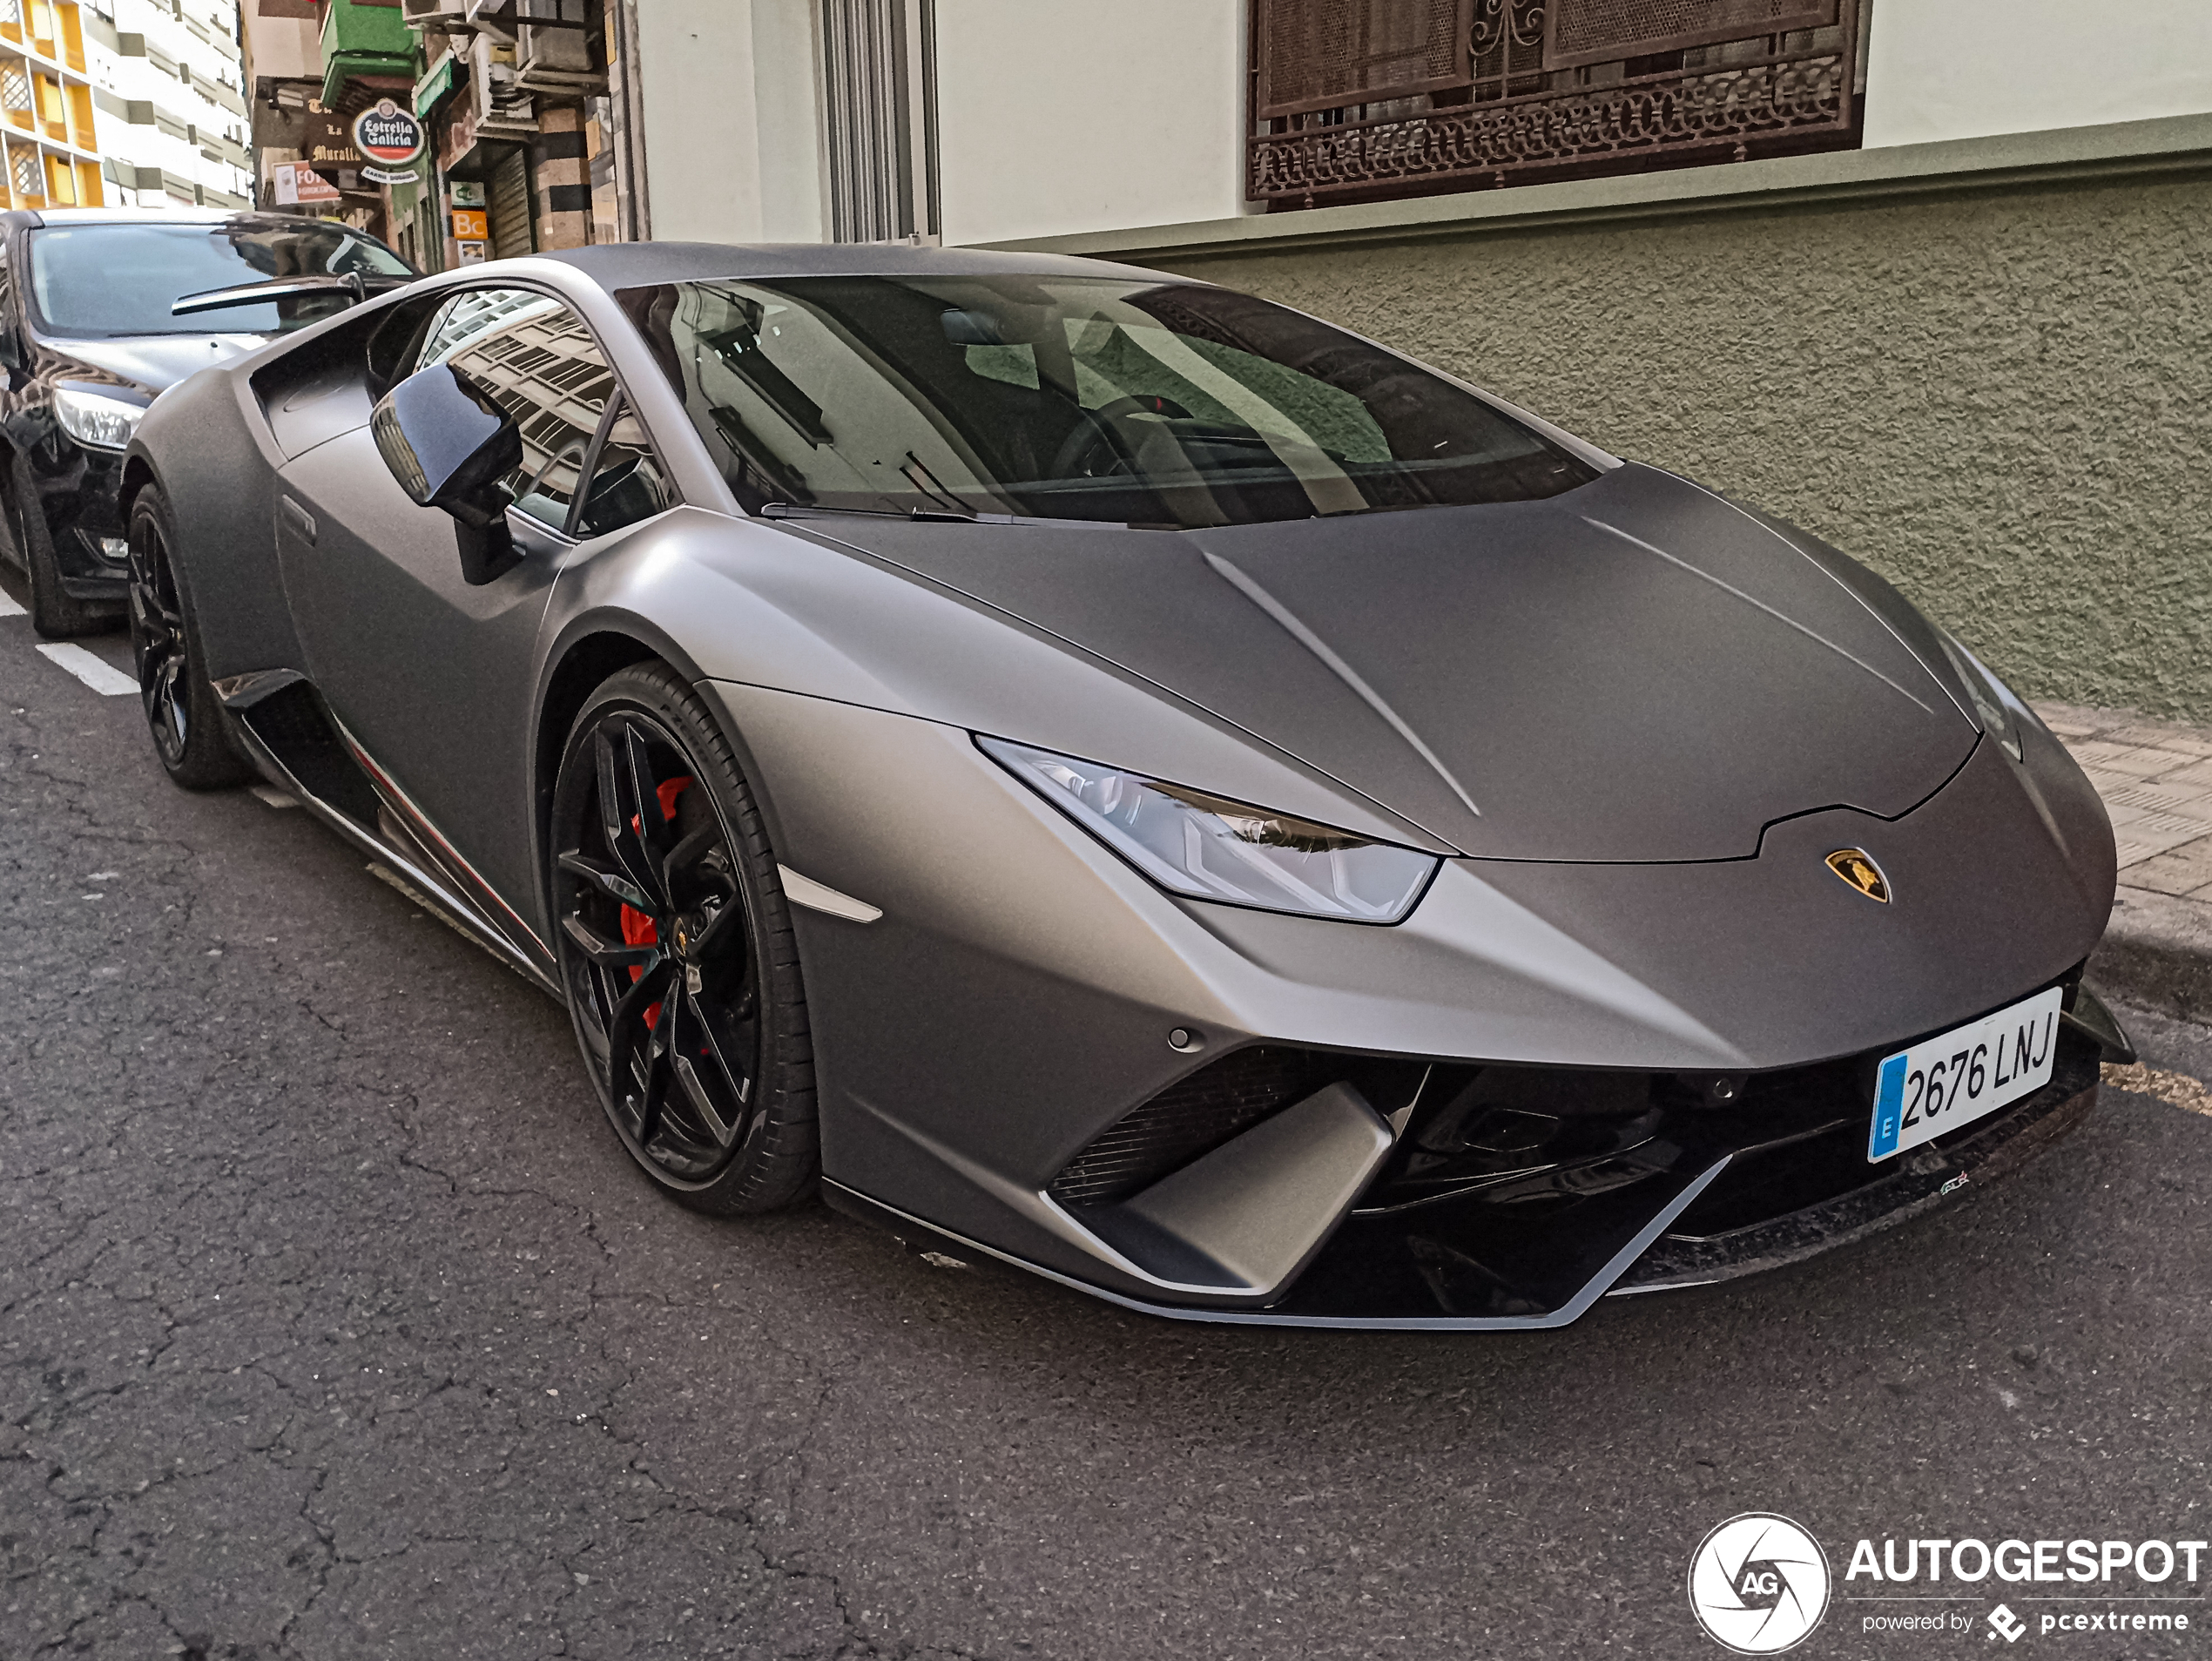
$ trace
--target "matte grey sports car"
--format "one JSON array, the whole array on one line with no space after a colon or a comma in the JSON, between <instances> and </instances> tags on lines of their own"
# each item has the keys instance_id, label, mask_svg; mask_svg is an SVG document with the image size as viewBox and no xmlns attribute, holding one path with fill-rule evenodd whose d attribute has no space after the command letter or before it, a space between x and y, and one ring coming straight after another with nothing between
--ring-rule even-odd
<instances>
[{"instance_id":1,"label":"matte grey sports car","mask_svg":"<svg viewBox=\"0 0 2212 1661\"><path fill-rule=\"evenodd\" d=\"M128 456L133 632L156 748L181 785L273 780L567 1006L609 1122L641 1170L684 1204L746 1212L812 1195L961 1260L1004 1259L1134 1308L1211 1320L1467 1328L1561 1326L1602 1295L1704 1282L1784 1262L1915 1213L2045 1147L2084 1117L2125 1037L2080 979L2114 894L2114 842L2097 795L2033 712L1884 582L1813 537L1666 472L1622 461L1404 355L1276 305L1206 284L1074 260L906 249L637 245L507 262L432 278L195 377L155 402Z\"/></svg>"}]
</instances>

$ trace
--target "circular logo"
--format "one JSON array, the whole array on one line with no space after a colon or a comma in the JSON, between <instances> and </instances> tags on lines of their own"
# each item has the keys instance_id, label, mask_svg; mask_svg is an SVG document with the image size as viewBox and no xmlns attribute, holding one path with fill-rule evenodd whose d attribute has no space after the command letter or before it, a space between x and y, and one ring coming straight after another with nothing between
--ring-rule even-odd
<instances>
[{"instance_id":1,"label":"circular logo","mask_svg":"<svg viewBox=\"0 0 2212 1661\"><path fill-rule=\"evenodd\" d=\"M368 159L393 165L410 159L419 154L423 146L423 129L415 117L387 97L361 112L354 123L353 133L355 147Z\"/></svg>"},{"instance_id":2,"label":"circular logo","mask_svg":"<svg viewBox=\"0 0 2212 1661\"><path fill-rule=\"evenodd\" d=\"M1742 1654L1765 1655L1789 1650L1808 1636L1823 1617L1830 1597L1831 1578L1824 1551L1810 1534L1793 1522L1778 1516L1755 1513L1733 1517L1709 1532L1692 1556L1687 1586L1692 1610L1708 1635L1727 1648Z\"/></svg>"}]
</instances>

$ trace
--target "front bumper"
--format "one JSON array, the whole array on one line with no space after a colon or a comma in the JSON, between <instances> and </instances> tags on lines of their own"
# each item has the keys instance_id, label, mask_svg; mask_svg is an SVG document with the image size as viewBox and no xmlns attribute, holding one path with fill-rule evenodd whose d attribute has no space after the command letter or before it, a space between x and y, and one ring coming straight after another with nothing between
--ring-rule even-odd
<instances>
[{"instance_id":1,"label":"front bumper","mask_svg":"<svg viewBox=\"0 0 2212 1661\"><path fill-rule=\"evenodd\" d=\"M1796 1118L1783 1135L1743 1139L1751 1116L1679 1109L1642 1125L1635 1144L1410 1204L1391 1204L1393 1165L1386 1166L1283 1295L1260 1307L1204 1307L1136 1297L952 1233L833 1182L825 1185L832 1205L918 1245L1016 1266L1125 1307L1168 1318L1298 1327L1417 1330L1542 1330L1571 1324L1602 1297L1685 1288L1774 1269L1865 1239L2016 1171L2080 1125L2098 1102L2101 1046L2090 1019L2062 1027L2053 1077L2046 1086L1993 1115L1876 1166L1864 1157L1871 1102L1850 1103L1848 1089L1829 1093L1852 1063L1804 1070L1776 1084L1802 1092L1793 1105L1768 1096L1756 1117Z\"/></svg>"},{"instance_id":2,"label":"front bumper","mask_svg":"<svg viewBox=\"0 0 2212 1661\"><path fill-rule=\"evenodd\" d=\"M1448 859L1412 918L1385 929L1181 901L1163 894L981 754L963 730L830 700L711 681L754 777L775 780L769 834L789 867L880 912L870 923L795 911L816 1055L825 1186L832 1202L961 1256L1011 1261L1129 1306L1194 1319L1381 1327L1541 1327L1570 1321L1649 1254L1704 1240L1702 1279L1776 1254L1750 1237L1710 1244L1892 1176L1865 1165L1866 1096L1844 1075L1920 1035L1944 1031L2068 976L2093 948L2110 903L2111 837L2094 794L2055 744L2033 733L2026 768L1985 744L1947 787L1900 821L1829 808L1769 827L1757 858L1700 865L1569 866ZM1495 1185L1422 1182L1393 1163L1437 1098L1420 1094L1425 1069L1457 1093L1476 1072L1637 1078L1650 1097L1620 1115L1601 1102L1561 1110L1620 1134ZM1068 1178L1127 1122L1215 1067L1273 1050L1325 1059L1326 1070L1217 1091L1198 1105L1235 1122L1103 1185ZM1732 1162L1783 1171L1777 1142L1802 1142L1783 1205L1722 1214ZM1701 1076L1767 1080L1817 1073L1801 1100L1786 1091L1693 1113L1675 1095ZM1878 907L1836 880L1822 856L1839 845L1872 847L1903 901ZM1801 1166L1821 1135L1858 1144L1856 1161L1813 1181ZM1922 1201L1917 1189L1857 1203L1884 1214ZM1296 1134L1256 1136L1261 1120L1297 1114ZM1820 1213L1797 1228L1820 1238L1848 1232ZM1245 1086L1265 1093L1260 1114L1238 1106Z\"/></svg>"},{"instance_id":3,"label":"front bumper","mask_svg":"<svg viewBox=\"0 0 2212 1661\"><path fill-rule=\"evenodd\" d=\"M85 448L57 432L30 453L30 475L37 499L28 509L41 514L64 593L79 601L120 601L127 596L127 528L123 522L120 496L125 453Z\"/></svg>"}]
</instances>

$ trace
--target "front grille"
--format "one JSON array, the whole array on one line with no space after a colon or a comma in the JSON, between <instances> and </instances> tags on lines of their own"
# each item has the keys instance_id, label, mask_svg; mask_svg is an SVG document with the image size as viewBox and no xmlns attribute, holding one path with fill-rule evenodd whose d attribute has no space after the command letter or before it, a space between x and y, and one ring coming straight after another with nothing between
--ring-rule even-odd
<instances>
[{"instance_id":1,"label":"front grille","mask_svg":"<svg viewBox=\"0 0 2212 1661\"><path fill-rule=\"evenodd\" d=\"M1332 1058L1312 1051L1262 1044L1242 1050L1198 1070L1153 1097L1102 1133L1059 1173L1048 1190L1054 1199L1071 1208L1107 1205L1126 1198L1318 1089L1342 1068L1331 1066Z\"/></svg>"}]
</instances>

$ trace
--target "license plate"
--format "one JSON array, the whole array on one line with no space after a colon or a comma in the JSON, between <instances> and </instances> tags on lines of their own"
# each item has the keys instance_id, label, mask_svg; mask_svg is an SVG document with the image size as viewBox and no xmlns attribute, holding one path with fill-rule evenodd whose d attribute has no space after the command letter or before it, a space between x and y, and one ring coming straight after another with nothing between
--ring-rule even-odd
<instances>
[{"instance_id":1,"label":"license plate","mask_svg":"<svg viewBox=\"0 0 2212 1661\"><path fill-rule=\"evenodd\" d=\"M1869 1161L1879 1162L1982 1117L2043 1086L2053 1076L2062 989L2054 988L2004 1009L1887 1057L1879 1064L1868 1152Z\"/></svg>"}]
</instances>

